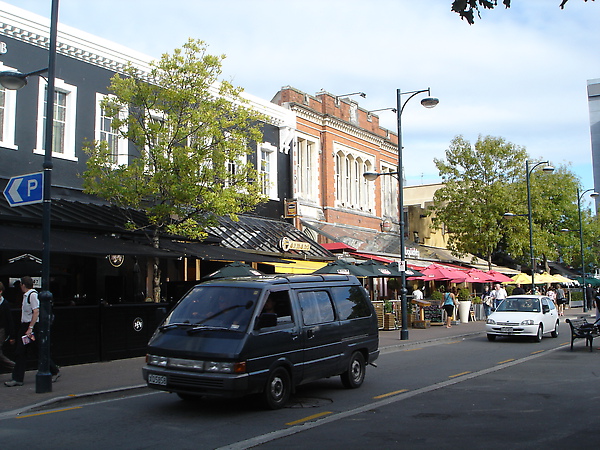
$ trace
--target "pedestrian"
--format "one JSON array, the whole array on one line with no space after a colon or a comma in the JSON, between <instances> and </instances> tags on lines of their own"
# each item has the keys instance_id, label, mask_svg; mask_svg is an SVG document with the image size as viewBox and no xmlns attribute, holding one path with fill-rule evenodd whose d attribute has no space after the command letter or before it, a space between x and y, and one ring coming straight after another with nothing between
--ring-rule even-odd
<instances>
[{"instance_id":1,"label":"pedestrian","mask_svg":"<svg viewBox=\"0 0 600 450\"><path fill-rule=\"evenodd\" d=\"M525 294L525 290L522 287L520 283L517 283L511 294L512 295L523 295Z\"/></svg>"},{"instance_id":2,"label":"pedestrian","mask_svg":"<svg viewBox=\"0 0 600 450\"><path fill-rule=\"evenodd\" d=\"M564 290L562 287L562 285L558 284L556 290L556 303L558 307L558 311L560 317L564 315L564 307L567 300L565 294Z\"/></svg>"},{"instance_id":3,"label":"pedestrian","mask_svg":"<svg viewBox=\"0 0 600 450\"><path fill-rule=\"evenodd\" d=\"M423 293L420 289L419 287L418 287L414 289L413 294L413 299L416 300L423 300Z\"/></svg>"},{"instance_id":4,"label":"pedestrian","mask_svg":"<svg viewBox=\"0 0 600 450\"><path fill-rule=\"evenodd\" d=\"M595 305L595 294L591 284L587 284L587 287L584 288L585 292L585 297L584 295L585 300L587 303L587 309L591 311L592 309Z\"/></svg>"},{"instance_id":5,"label":"pedestrian","mask_svg":"<svg viewBox=\"0 0 600 450\"><path fill-rule=\"evenodd\" d=\"M444 299L443 308L445 311L447 316L446 319L446 328L450 328L451 326L452 319L454 316L455 307L459 306L456 297L456 288L452 287L449 292L444 293Z\"/></svg>"},{"instance_id":6,"label":"pedestrian","mask_svg":"<svg viewBox=\"0 0 600 450\"><path fill-rule=\"evenodd\" d=\"M494 299L491 294L490 289L488 285L486 285L482 294L482 300L486 317L488 317L491 313L494 307Z\"/></svg>"},{"instance_id":7,"label":"pedestrian","mask_svg":"<svg viewBox=\"0 0 600 450\"><path fill-rule=\"evenodd\" d=\"M598 292L597 290L595 297L596 315L596 323L599 319L600 321L600 289Z\"/></svg>"},{"instance_id":8,"label":"pedestrian","mask_svg":"<svg viewBox=\"0 0 600 450\"><path fill-rule=\"evenodd\" d=\"M503 286L499 283L495 283L495 289L493 290L491 294L494 300L494 307L497 309L500 303L507 297L507 293Z\"/></svg>"},{"instance_id":9,"label":"pedestrian","mask_svg":"<svg viewBox=\"0 0 600 450\"><path fill-rule=\"evenodd\" d=\"M22 386L24 382L24 377L27 364L28 355L31 350L36 344L36 339L37 325L39 318L39 303L38 294L34 287L33 279L29 276L23 276L20 281L20 286L23 293L23 297L21 311L21 318L16 341L15 356L15 363L12 374L12 379L4 383L6 387ZM49 367L53 383L57 380L60 375L59 370L50 358Z\"/></svg>"},{"instance_id":10,"label":"pedestrian","mask_svg":"<svg viewBox=\"0 0 600 450\"><path fill-rule=\"evenodd\" d=\"M5 288L2 282L0 282L0 364L6 368L12 370L16 364L5 355L2 348L6 341L11 344L14 344L15 340L13 323L12 321L10 307L7 301L3 297L3 293Z\"/></svg>"}]
</instances>

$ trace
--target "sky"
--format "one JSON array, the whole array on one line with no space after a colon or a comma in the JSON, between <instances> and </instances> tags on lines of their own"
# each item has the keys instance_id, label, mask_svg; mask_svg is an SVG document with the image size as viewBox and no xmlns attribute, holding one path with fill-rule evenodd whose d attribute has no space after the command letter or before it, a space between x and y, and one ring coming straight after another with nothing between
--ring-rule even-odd
<instances>
[{"instance_id":1,"label":"sky","mask_svg":"<svg viewBox=\"0 0 600 450\"><path fill-rule=\"evenodd\" d=\"M441 101L435 109L424 109L416 97L407 103L402 115L403 161L407 186L441 182L433 158L443 159L452 139L459 134L474 144L479 135L500 137L526 149L532 160L549 160L554 166L567 165L580 178L583 189L593 188L589 115L586 86L587 80L600 78L600 1L569 0L564 10L559 9L560 0L513 0L511 9L482 10L482 18L472 26L450 11L452 0L175 0L59 0L59 22L115 42L158 59L163 54L181 46L190 38L205 40L211 54L226 54L222 77L261 99L271 100L282 86L290 86L312 95L322 90L338 95L360 91L367 94L366 98L352 97L366 110L396 107L396 90L409 91L431 88L431 94ZM5 2L45 17L50 17L50 0L4 0ZM396 132L396 115L390 111L379 112L381 126Z\"/></svg>"}]
</instances>

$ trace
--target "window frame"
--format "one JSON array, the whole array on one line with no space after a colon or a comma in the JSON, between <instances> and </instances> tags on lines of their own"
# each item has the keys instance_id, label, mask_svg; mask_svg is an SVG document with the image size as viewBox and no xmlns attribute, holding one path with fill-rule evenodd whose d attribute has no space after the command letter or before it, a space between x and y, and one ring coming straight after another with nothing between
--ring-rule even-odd
<instances>
[{"instance_id":1,"label":"window frame","mask_svg":"<svg viewBox=\"0 0 600 450\"><path fill-rule=\"evenodd\" d=\"M63 154L52 150L52 157L74 161L78 161L76 154L76 138L75 140L77 109L77 87L73 85L67 84L64 80L55 78L55 91L66 95L65 109L66 111L64 125L65 123L64 135ZM39 77L37 131L36 147L33 152L41 155L45 154L44 144L44 135L46 126L45 109L47 86L45 78ZM56 123L56 114L53 119Z\"/></svg>"},{"instance_id":2,"label":"window frame","mask_svg":"<svg viewBox=\"0 0 600 450\"><path fill-rule=\"evenodd\" d=\"M0 89L4 91L3 119L0 123L0 146L7 149L15 150L19 149L15 142L16 112L16 107L17 91L5 88L0 85ZM16 71L16 69L4 65L0 61L0 71Z\"/></svg>"},{"instance_id":3,"label":"window frame","mask_svg":"<svg viewBox=\"0 0 600 450\"><path fill-rule=\"evenodd\" d=\"M116 158L112 163L116 166L123 165L127 165L129 162L128 147L128 140L123 137L111 127L110 133L115 136L117 144L116 145ZM95 140L98 142L103 142L102 133L107 133L107 130L102 130L103 114L103 109L101 103L105 98L116 98L115 96L110 94L96 93L95 131ZM119 111L119 118L123 119L127 116L127 111Z\"/></svg>"}]
</instances>

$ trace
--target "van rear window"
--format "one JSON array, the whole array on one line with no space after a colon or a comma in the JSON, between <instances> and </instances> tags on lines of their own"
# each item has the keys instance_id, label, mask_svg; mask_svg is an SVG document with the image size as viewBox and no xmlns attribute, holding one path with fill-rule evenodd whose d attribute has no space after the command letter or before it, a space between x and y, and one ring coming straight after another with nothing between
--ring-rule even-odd
<instances>
[{"instance_id":1,"label":"van rear window","mask_svg":"<svg viewBox=\"0 0 600 450\"><path fill-rule=\"evenodd\" d=\"M346 287L335 287L331 289L336 306L341 320L345 320L365 317L369 317L371 313L366 296L361 286L348 286Z\"/></svg>"}]
</instances>

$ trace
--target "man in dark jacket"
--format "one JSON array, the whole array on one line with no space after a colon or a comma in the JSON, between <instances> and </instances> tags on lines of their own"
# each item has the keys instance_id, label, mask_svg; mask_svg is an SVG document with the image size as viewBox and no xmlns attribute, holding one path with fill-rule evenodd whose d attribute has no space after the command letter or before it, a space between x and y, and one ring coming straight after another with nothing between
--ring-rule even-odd
<instances>
[{"instance_id":1,"label":"man in dark jacket","mask_svg":"<svg viewBox=\"0 0 600 450\"><path fill-rule=\"evenodd\" d=\"M14 343L15 336L14 335L14 328L9 303L3 298L4 286L0 281L0 365L12 370L14 367L14 362L4 355L2 348L6 341Z\"/></svg>"}]
</instances>

